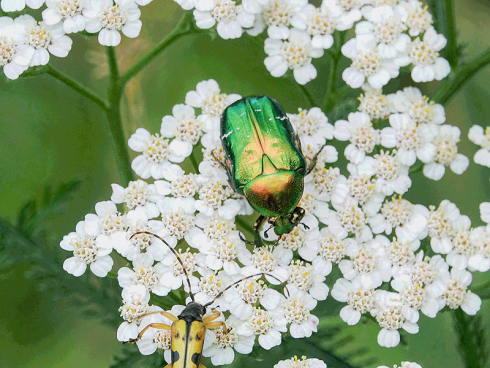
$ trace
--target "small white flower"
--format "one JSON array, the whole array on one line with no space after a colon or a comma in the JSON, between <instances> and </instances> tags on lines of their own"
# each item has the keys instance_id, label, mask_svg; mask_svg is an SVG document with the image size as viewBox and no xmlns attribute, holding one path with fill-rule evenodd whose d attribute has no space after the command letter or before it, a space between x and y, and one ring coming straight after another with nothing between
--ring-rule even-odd
<instances>
[{"instance_id":1,"label":"small white flower","mask_svg":"<svg viewBox=\"0 0 490 368\"><path fill-rule=\"evenodd\" d=\"M273 368L327 368L327 365L322 361L318 359L314 358L307 359L306 356L302 356L300 361L296 355L290 359L286 360L282 360L275 364Z\"/></svg>"},{"instance_id":2,"label":"small white flower","mask_svg":"<svg viewBox=\"0 0 490 368\"><path fill-rule=\"evenodd\" d=\"M490 268L490 233L487 227L482 227L477 228L472 231L470 235L470 239L473 249L470 248L468 263L468 270L473 271L487 272Z\"/></svg>"},{"instance_id":3,"label":"small white flower","mask_svg":"<svg viewBox=\"0 0 490 368\"><path fill-rule=\"evenodd\" d=\"M157 295L162 296L167 295L170 290L160 283L165 267L161 262L153 266L154 258L150 253L143 253L133 258L133 269L125 267L120 268L118 272L118 279L119 285L123 288L129 287L131 285L142 285L146 287L148 291L150 291Z\"/></svg>"},{"instance_id":4,"label":"small white flower","mask_svg":"<svg viewBox=\"0 0 490 368\"><path fill-rule=\"evenodd\" d=\"M384 119L388 116L390 112L389 107L389 102L386 95L384 95L380 89L374 89L368 84L364 84L362 87L364 94L361 94L359 98L360 102L358 109L361 112L363 112L369 115L370 119Z\"/></svg>"},{"instance_id":5,"label":"small white flower","mask_svg":"<svg viewBox=\"0 0 490 368\"><path fill-rule=\"evenodd\" d=\"M289 254L282 252L277 246L272 252L270 247L266 246L255 247L252 253L246 249L243 249L242 253L242 257L240 260L245 266L242 270L242 275L247 276L257 274L263 272L267 273L265 277L269 283L276 285L280 283L277 279L283 282L287 280L289 271L287 266L290 261ZM270 275L274 276L275 278L268 276Z\"/></svg>"},{"instance_id":6,"label":"small white flower","mask_svg":"<svg viewBox=\"0 0 490 368\"><path fill-rule=\"evenodd\" d=\"M344 206L338 208L337 211L330 211L325 218L321 218L320 221L328 225L331 233L338 239L345 239L350 233L355 235L357 241L367 241L372 239L373 235L371 230L367 223L368 217L366 213L360 208L356 204L353 200L345 202Z\"/></svg>"},{"instance_id":7,"label":"small white flower","mask_svg":"<svg viewBox=\"0 0 490 368\"><path fill-rule=\"evenodd\" d=\"M87 234L85 231L85 226L84 221L80 221L76 227L76 231L64 236L60 244L62 249L73 252L73 257L66 259L63 264L63 269L69 273L77 277L81 276L89 265L92 272L99 277L105 277L112 268L114 262L110 256L112 250L112 246L105 244L98 244L95 237Z\"/></svg>"},{"instance_id":8,"label":"small white flower","mask_svg":"<svg viewBox=\"0 0 490 368\"><path fill-rule=\"evenodd\" d=\"M200 28L207 29L213 27L217 22L218 24L217 29L218 35L224 39L233 39L241 37L243 32L243 28L249 28L253 26L254 20L255 18L253 14L247 12L242 5L236 5L234 0L212 0L213 7L207 11L203 11L199 10L199 4L203 3L199 0L196 4L196 8L193 13L196 20L196 25Z\"/></svg>"},{"instance_id":9,"label":"small white flower","mask_svg":"<svg viewBox=\"0 0 490 368\"><path fill-rule=\"evenodd\" d=\"M219 293L223 291L227 285L229 285L235 280L222 271L217 273L214 271L204 268L200 268L199 272L202 274L197 285L197 288L193 288L193 290L195 301L202 305L212 302L212 308L216 309L222 312L229 309L229 304L226 300L223 293L219 298L215 299ZM188 303L192 298L188 297L187 300ZM198 254L197 258L199 258Z\"/></svg>"},{"instance_id":10,"label":"small white flower","mask_svg":"<svg viewBox=\"0 0 490 368\"><path fill-rule=\"evenodd\" d=\"M376 43L374 39L370 40L365 40L359 36L346 42L342 47L342 54L352 60L351 66L345 69L342 74L342 78L347 84L353 88L360 88L366 81L375 89L380 89L392 79L399 75L399 66L395 65L391 59L386 59L381 55L376 47Z\"/></svg>"},{"instance_id":11,"label":"small white flower","mask_svg":"<svg viewBox=\"0 0 490 368\"><path fill-rule=\"evenodd\" d=\"M211 79L209 80L199 82L196 87L196 91L191 91L186 94L185 103L188 105L202 109L202 121L204 125L203 128L206 132L219 130L220 122L220 118L226 107L241 98L241 95L233 94L228 95L220 92L219 84L215 80Z\"/></svg>"},{"instance_id":12,"label":"small white flower","mask_svg":"<svg viewBox=\"0 0 490 368\"><path fill-rule=\"evenodd\" d=\"M189 293L187 281L184 270L181 264L174 254L169 252L162 260L162 264L167 266L160 279L163 286L172 290L176 290L184 286L185 291ZM187 272L191 285L197 290L199 279L193 275L194 272L198 272L200 268L195 254L189 252L189 249L184 252L179 249L178 253Z\"/></svg>"},{"instance_id":13,"label":"small white flower","mask_svg":"<svg viewBox=\"0 0 490 368\"><path fill-rule=\"evenodd\" d=\"M200 119L196 119L194 108L184 104L178 104L173 107L172 112L173 116L167 115L163 117L160 132L163 137L170 138L176 138L170 143L169 148L173 155L185 158L192 153L193 145L197 144L203 132L203 125ZM171 160L175 162L183 162L180 160Z\"/></svg>"},{"instance_id":14,"label":"small white flower","mask_svg":"<svg viewBox=\"0 0 490 368\"><path fill-rule=\"evenodd\" d=\"M424 164L423 172L425 176L436 181L441 179L445 172L445 166L449 166L454 173L460 175L469 167L469 159L465 155L458 153L458 149L457 144L460 140L461 131L458 127L447 125L443 125L441 126L435 126L437 133L432 142L436 148L435 154L430 162Z\"/></svg>"},{"instance_id":15,"label":"small white flower","mask_svg":"<svg viewBox=\"0 0 490 368\"><path fill-rule=\"evenodd\" d=\"M173 0L178 4L185 10L192 10L195 6L195 0Z\"/></svg>"},{"instance_id":16,"label":"small white flower","mask_svg":"<svg viewBox=\"0 0 490 368\"><path fill-rule=\"evenodd\" d=\"M470 257L477 253L477 249L474 244L477 239L473 234L473 229L471 229L471 221L468 216L462 215L457 220L452 223L452 228L453 230L451 242L453 246L453 250L446 256L446 261L450 266L460 270L466 269L468 266L468 261Z\"/></svg>"},{"instance_id":17,"label":"small white flower","mask_svg":"<svg viewBox=\"0 0 490 368\"><path fill-rule=\"evenodd\" d=\"M44 0L1 0L0 5L1 3L1 9L5 12L13 12L20 11L24 9L26 5L30 8L33 9L38 9L44 4Z\"/></svg>"},{"instance_id":18,"label":"small white flower","mask_svg":"<svg viewBox=\"0 0 490 368\"><path fill-rule=\"evenodd\" d=\"M337 20L337 29L341 31L346 30L352 28L354 23L360 20L362 16L360 8L367 2L364 0L323 0L322 5L322 9L327 9Z\"/></svg>"},{"instance_id":19,"label":"small white flower","mask_svg":"<svg viewBox=\"0 0 490 368\"><path fill-rule=\"evenodd\" d=\"M126 36L130 38L136 38L140 33L142 25L140 18L141 12L137 4L132 0L91 0L89 4L83 11L83 15L85 18L85 29L90 33L95 33L99 32L98 39L100 44L104 46L115 46L119 45L121 38L120 30Z\"/></svg>"},{"instance_id":20,"label":"small white flower","mask_svg":"<svg viewBox=\"0 0 490 368\"><path fill-rule=\"evenodd\" d=\"M411 166L415 163L417 158L423 162L431 162L436 154L436 146L430 142L435 136L435 130L426 125L417 125L408 114L393 114L389 116L390 127L384 128L381 132L381 143L384 147L397 149L397 159L404 165Z\"/></svg>"},{"instance_id":21,"label":"small white flower","mask_svg":"<svg viewBox=\"0 0 490 368\"><path fill-rule=\"evenodd\" d=\"M66 57L71 49L72 41L65 33L61 24L59 23L53 26L48 26L42 22L38 22L28 14L17 17L14 22L22 24L25 30L24 37L24 43L34 49L34 53L29 66L46 65L50 58L50 53L58 57Z\"/></svg>"},{"instance_id":22,"label":"small white flower","mask_svg":"<svg viewBox=\"0 0 490 368\"><path fill-rule=\"evenodd\" d=\"M431 246L433 251L437 253L446 254L450 252L453 248L451 240L454 232L452 225L456 222L461 215L459 210L456 205L447 200L443 200L437 210L434 205L429 207L430 212L427 216L428 220L427 224L428 234L431 238Z\"/></svg>"},{"instance_id":23,"label":"small white flower","mask_svg":"<svg viewBox=\"0 0 490 368\"><path fill-rule=\"evenodd\" d=\"M324 300L327 298L329 290L328 286L324 282L326 277L321 273L317 272L315 267L312 265L299 260L292 260L289 269L289 277L287 281L287 285L292 285L296 288L305 292L309 293L310 296L316 300Z\"/></svg>"},{"instance_id":24,"label":"small white flower","mask_svg":"<svg viewBox=\"0 0 490 368\"><path fill-rule=\"evenodd\" d=\"M396 365L393 366L393 368L422 368L422 366L416 363L409 362L407 361L403 361L400 366ZM391 367L383 366L379 366L376 368L389 368Z\"/></svg>"},{"instance_id":25,"label":"small white flower","mask_svg":"<svg viewBox=\"0 0 490 368\"><path fill-rule=\"evenodd\" d=\"M371 153L379 141L379 134L377 130L373 128L369 117L366 113L358 112L348 114L348 121L344 120L338 120L335 124L334 137L341 141L345 141L350 140L351 143L347 146L344 152L346 158L353 163L357 164L363 161L367 153Z\"/></svg>"},{"instance_id":26,"label":"small white flower","mask_svg":"<svg viewBox=\"0 0 490 368\"><path fill-rule=\"evenodd\" d=\"M341 319L349 325L356 325L360 320L362 314L369 313L373 314L376 306L375 289L369 287L365 287L361 284L360 279L354 279L352 282L343 278L339 278L334 285L331 293L333 298L340 302L347 303L349 304L341 309L340 314Z\"/></svg>"},{"instance_id":27,"label":"small white flower","mask_svg":"<svg viewBox=\"0 0 490 368\"><path fill-rule=\"evenodd\" d=\"M112 184L113 193L111 199L115 204L124 203L129 211L138 207L142 207L145 211L149 219L157 217L160 213L160 212L156 204L162 197L158 193L154 184L149 184L141 180L129 182L127 189L117 184Z\"/></svg>"},{"instance_id":28,"label":"small white flower","mask_svg":"<svg viewBox=\"0 0 490 368\"><path fill-rule=\"evenodd\" d=\"M25 28L22 24L13 21L11 17L0 17L0 67L3 67L3 71L7 78L14 80L28 68L34 55L34 49L26 44L24 36Z\"/></svg>"},{"instance_id":29,"label":"small white flower","mask_svg":"<svg viewBox=\"0 0 490 368\"><path fill-rule=\"evenodd\" d=\"M410 36L415 37L422 33L431 27L432 22L433 22L431 13L428 11L428 7L420 1L416 0L410 0L408 1L403 1L400 5L397 10L402 13L402 19L409 28L409 32Z\"/></svg>"},{"instance_id":30,"label":"small white flower","mask_svg":"<svg viewBox=\"0 0 490 368\"><path fill-rule=\"evenodd\" d=\"M306 0L268 0L264 6L262 11L262 15L268 28L267 31L269 37L273 39L286 39L290 38L290 27L293 17L309 2Z\"/></svg>"},{"instance_id":31,"label":"small white flower","mask_svg":"<svg viewBox=\"0 0 490 368\"><path fill-rule=\"evenodd\" d=\"M280 345L281 341L281 332L286 332L287 330L286 324L287 322L285 318L277 318L270 312L260 309L254 307L251 315L244 324L237 328L237 333L247 337L248 336L259 336L258 339L259 343L264 349L269 350L275 346Z\"/></svg>"},{"instance_id":32,"label":"small white flower","mask_svg":"<svg viewBox=\"0 0 490 368\"><path fill-rule=\"evenodd\" d=\"M458 270L453 268L450 275L446 274L444 278L446 285L446 289L442 296L439 299L439 308L441 309L447 306L451 309L455 309L460 308L469 315L475 315L480 310L482 302L480 297L466 289L472 283L472 277L471 273L465 270Z\"/></svg>"},{"instance_id":33,"label":"small white flower","mask_svg":"<svg viewBox=\"0 0 490 368\"><path fill-rule=\"evenodd\" d=\"M199 197L195 204L197 210L207 216L212 216L216 211L216 215L222 218L229 220L233 219L241 210L241 206L238 200L229 197L235 195L233 190L228 183L228 181L223 181L216 179L212 179L202 184L198 191Z\"/></svg>"},{"instance_id":34,"label":"small white flower","mask_svg":"<svg viewBox=\"0 0 490 368\"><path fill-rule=\"evenodd\" d=\"M199 249L200 253L205 256L205 260L206 266L213 270L217 271L223 268L228 275L235 275L240 272L240 268L235 259L245 249L245 244L240 240L238 231L234 230L228 237L221 239L201 239L201 243Z\"/></svg>"},{"instance_id":35,"label":"small white flower","mask_svg":"<svg viewBox=\"0 0 490 368\"><path fill-rule=\"evenodd\" d=\"M329 49L333 45L334 39L332 35L336 28L337 22L330 12L327 7L316 8L313 4L308 4L294 15L291 21L291 23L295 28L306 31L312 38L312 46L315 48Z\"/></svg>"},{"instance_id":36,"label":"small white flower","mask_svg":"<svg viewBox=\"0 0 490 368\"><path fill-rule=\"evenodd\" d=\"M317 327L320 319L309 312L317 306L317 301L304 291L299 289L296 286L292 285L288 288L289 292L289 297L282 302L280 308L277 310L271 312L276 314L276 318L285 318L287 323L290 324L290 333L293 338L298 338L311 337L312 333L317 331ZM281 317L277 317L280 313Z\"/></svg>"},{"instance_id":37,"label":"small white flower","mask_svg":"<svg viewBox=\"0 0 490 368\"><path fill-rule=\"evenodd\" d=\"M312 58L317 58L323 56L323 49L314 48L311 43L311 38L306 32L295 29L291 29L287 42L285 41L269 38L265 40L265 52L269 55L264 61L267 69L273 77L280 77L284 75L288 69L292 69L296 82L303 85L316 78L317 74L316 68L311 64Z\"/></svg>"},{"instance_id":38,"label":"small white flower","mask_svg":"<svg viewBox=\"0 0 490 368\"><path fill-rule=\"evenodd\" d=\"M212 364L216 366L232 364L235 356L235 350L241 354L251 354L253 347L255 338L253 335L249 336L244 336L238 332L240 328L245 322L238 319L232 315L225 321L226 325L226 329L222 327L212 330L216 336L215 342L203 351L203 356L210 357Z\"/></svg>"},{"instance_id":39,"label":"small white flower","mask_svg":"<svg viewBox=\"0 0 490 368\"><path fill-rule=\"evenodd\" d=\"M115 204L111 201L105 201L99 202L95 205L95 210L96 214L87 214L85 217L85 223L84 228L86 233L92 236L96 237L102 234L112 237L115 234L120 232L125 233L127 228L129 225L126 219L126 215L119 213Z\"/></svg>"},{"instance_id":40,"label":"small white flower","mask_svg":"<svg viewBox=\"0 0 490 368\"><path fill-rule=\"evenodd\" d=\"M302 146L310 145L319 148L325 144L327 140L332 140L334 128L328 121L327 116L318 107L314 107L309 110L299 108L299 114L287 114L288 117L296 133L300 138Z\"/></svg>"},{"instance_id":41,"label":"small white flower","mask_svg":"<svg viewBox=\"0 0 490 368\"><path fill-rule=\"evenodd\" d=\"M150 295L145 286L141 285L132 285L122 290L123 306L118 309L121 314L121 316L125 321L118 327L117 334L117 339L123 342L128 341L131 339L135 339L138 335L138 327L143 317L150 311L162 310L157 307L150 307L148 304L150 297Z\"/></svg>"},{"instance_id":42,"label":"small white flower","mask_svg":"<svg viewBox=\"0 0 490 368\"><path fill-rule=\"evenodd\" d=\"M439 125L444 123L446 119L444 107L440 104L436 104L432 101L429 101L428 97L422 95L421 91L414 87L407 87L402 90L398 91L394 94L391 94L387 96L390 105L393 109L393 112L407 113L413 121L419 125L422 124L434 124Z\"/></svg>"},{"instance_id":43,"label":"small white flower","mask_svg":"<svg viewBox=\"0 0 490 368\"><path fill-rule=\"evenodd\" d=\"M474 162L478 164L483 166L490 167L490 128L488 127L484 130L481 126L477 125L473 125L469 131L468 138L474 143L482 147L474 154Z\"/></svg>"},{"instance_id":44,"label":"small white flower","mask_svg":"<svg viewBox=\"0 0 490 368\"><path fill-rule=\"evenodd\" d=\"M47 0L46 3L47 8L43 11L42 15L44 22L48 25L54 25L62 22L64 32L68 34L80 32L85 29L86 21L82 14L82 13L86 7L86 0Z\"/></svg>"}]
</instances>

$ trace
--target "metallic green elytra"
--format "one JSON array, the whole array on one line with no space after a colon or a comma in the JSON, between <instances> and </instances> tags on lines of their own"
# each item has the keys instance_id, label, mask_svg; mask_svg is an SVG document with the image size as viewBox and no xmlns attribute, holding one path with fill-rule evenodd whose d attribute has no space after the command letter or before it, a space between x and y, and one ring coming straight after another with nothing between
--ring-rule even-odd
<instances>
[{"instance_id":1,"label":"metallic green elytra","mask_svg":"<svg viewBox=\"0 0 490 368\"><path fill-rule=\"evenodd\" d=\"M278 236L289 232L299 224L305 213L304 209L297 206L302 197L304 186L304 178L309 170L302 152L300 142L286 114L277 101L267 96L252 96L243 98L228 106L221 117L221 141L226 157L226 166L231 186L239 193L245 195L251 206L261 214L254 227L254 239L256 245L263 245L259 232L261 226L267 219Z\"/></svg>"}]
</instances>

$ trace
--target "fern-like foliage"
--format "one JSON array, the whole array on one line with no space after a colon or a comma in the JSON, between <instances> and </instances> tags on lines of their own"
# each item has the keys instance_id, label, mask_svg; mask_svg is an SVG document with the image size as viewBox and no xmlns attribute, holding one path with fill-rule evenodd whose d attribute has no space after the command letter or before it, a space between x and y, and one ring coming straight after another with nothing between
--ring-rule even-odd
<instances>
[{"instance_id":1,"label":"fern-like foliage","mask_svg":"<svg viewBox=\"0 0 490 368\"><path fill-rule=\"evenodd\" d=\"M487 367L488 357L488 344L487 337L483 328L484 324L482 322L481 316L468 316L460 309L458 309L453 312L455 330L458 334L458 346L461 356L466 368L483 368Z\"/></svg>"},{"instance_id":2,"label":"fern-like foliage","mask_svg":"<svg viewBox=\"0 0 490 368\"><path fill-rule=\"evenodd\" d=\"M116 280L108 278L99 279L88 273L79 278L75 278L64 271L62 266L66 252L59 251L59 240L55 241L51 239L47 230L50 220L66 211L70 197L80 186L80 181L71 181L53 189L50 185L45 188L41 201L29 200L22 207L15 220L11 222L0 218L0 274L5 273L19 265L28 265L25 276L34 282L38 289L44 292L48 291L66 306L75 308L78 314L96 318L116 327L121 321L117 312L121 303L120 290Z\"/></svg>"}]
</instances>

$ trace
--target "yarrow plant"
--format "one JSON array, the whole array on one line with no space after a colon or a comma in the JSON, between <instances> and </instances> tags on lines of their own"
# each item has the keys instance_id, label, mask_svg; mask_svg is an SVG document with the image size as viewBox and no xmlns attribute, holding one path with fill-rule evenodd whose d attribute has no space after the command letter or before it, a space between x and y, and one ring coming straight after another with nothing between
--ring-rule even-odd
<instances>
[{"instance_id":1,"label":"yarrow plant","mask_svg":"<svg viewBox=\"0 0 490 368\"><path fill-rule=\"evenodd\" d=\"M235 359L252 359L251 352L272 349L290 339L307 339L321 332L327 298L339 302L338 315L346 329L361 322L376 324L380 330L371 340L386 348L397 347L404 336L421 332L417 322L454 310L459 319L475 315L481 309L482 299L470 290L474 274L490 271L490 227L475 225L448 199L426 205L417 202L412 180L417 174L435 182L444 178L447 168L461 176L469 166L469 158L458 148L462 129L447 123L443 104L454 92L450 80L429 97L416 86L399 87L391 81L403 75L415 83L440 81L448 76L458 56L452 38L450 43L421 1L323 0L318 7L305 0L174 0L187 13L172 35L124 73L119 73L114 46L121 44L121 34L136 39L144 25L139 18L148 0L49 0L45 2L1 0L3 12L42 8L42 19L27 15L0 17L0 64L7 79L47 73L96 103L105 112L115 139L122 183L112 183L112 196L95 204L95 211L85 215L72 232L64 236L59 246L70 253L62 268L76 278L90 272L100 278L115 277L121 289L120 308L111 312L122 317L116 336L120 342L135 342L142 356L161 351L167 364L172 364L172 334L169 328L192 300L209 307L202 318L215 320L203 333L202 353L214 366L234 364ZM302 194L296 206L304 209L301 220L291 231L274 234L275 217L256 231L265 246L251 242L253 205L230 181L235 172L221 143L227 137L220 124L226 108L240 100L246 91L222 89L218 78L200 81L169 111L161 111L158 129L145 128L145 121L128 137L124 137L119 106L125 84L167 46L187 34L216 34L225 41L248 36L260 45L264 65L273 77L291 76L310 105L297 107L282 105L288 115L274 118L290 123L308 168L301 186ZM106 46L109 68L109 93L106 101L49 64L52 56L67 57L72 47L71 34L97 35L100 45ZM475 125L467 133L470 140L481 147L473 161L490 168L490 129ZM327 368L319 358L296 357L276 363L275 368ZM305 87L310 81L328 75L321 104ZM481 203L481 221L490 223L490 203ZM468 68L456 68L452 81L463 80ZM316 60L327 55L330 65L327 72ZM276 164L264 153L262 171ZM418 363L402 362L400 368L422 368ZM126 145L135 153L130 163Z\"/></svg>"}]
</instances>

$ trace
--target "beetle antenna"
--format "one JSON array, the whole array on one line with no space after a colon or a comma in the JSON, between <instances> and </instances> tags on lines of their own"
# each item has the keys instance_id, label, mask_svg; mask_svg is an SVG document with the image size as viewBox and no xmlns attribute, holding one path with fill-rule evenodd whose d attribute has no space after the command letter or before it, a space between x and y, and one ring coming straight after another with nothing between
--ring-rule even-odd
<instances>
[{"instance_id":1,"label":"beetle antenna","mask_svg":"<svg viewBox=\"0 0 490 368\"><path fill-rule=\"evenodd\" d=\"M271 277L280 282L283 288L283 290L287 291L287 297L289 298L290 294L288 289L287 288L287 287L281 280L274 276L270 274L262 272L262 273L253 274L243 278L231 284L215 296L215 298L211 301L204 305L204 307L207 307L212 304L220 297L229 289L233 286L247 279L258 276L266 275Z\"/></svg>"},{"instance_id":2,"label":"beetle antenna","mask_svg":"<svg viewBox=\"0 0 490 368\"><path fill-rule=\"evenodd\" d=\"M176 257L178 261L182 267L186 277L189 288L189 295L194 303L195 299L191 289L191 285L188 273L187 272L186 268L180 256L163 238L156 234L145 231L139 231L135 233L129 238L131 239L136 235L141 234L145 234L150 235L155 237L164 243L171 251Z\"/></svg>"}]
</instances>

